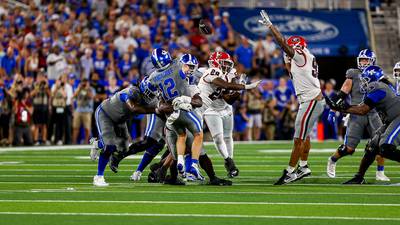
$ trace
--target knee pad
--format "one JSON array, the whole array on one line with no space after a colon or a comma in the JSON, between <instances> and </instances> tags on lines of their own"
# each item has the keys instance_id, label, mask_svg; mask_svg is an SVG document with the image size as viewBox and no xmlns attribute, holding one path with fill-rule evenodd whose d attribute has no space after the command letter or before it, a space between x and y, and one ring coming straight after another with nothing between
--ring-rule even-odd
<instances>
[{"instance_id":1,"label":"knee pad","mask_svg":"<svg viewBox=\"0 0 400 225\"><path fill-rule=\"evenodd\" d=\"M348 155L352 155L353 154L355 150L353 150L349 149L346 145L342 144L338 147L338 152L341 157Z\"/></svg>"}]
</instances>

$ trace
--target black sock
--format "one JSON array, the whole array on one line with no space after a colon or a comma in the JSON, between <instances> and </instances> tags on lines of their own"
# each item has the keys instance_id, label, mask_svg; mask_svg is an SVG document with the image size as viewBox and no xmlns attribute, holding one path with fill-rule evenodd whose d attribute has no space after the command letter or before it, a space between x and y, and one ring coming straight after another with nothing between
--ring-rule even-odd
<instances>
[{"instance_id":1,"label":"black sock","mask_svg":"<svg viewBox=\"0 0 400 225\"><path fill-rule=\"evenodd\" d=\"M362 177L364 177L364 176L366 172L370 166L375 160L377 153L378 152L374 151L366 150L364 155L361 161L359 168L358 175Z\"/></svg>"},{"instance_id":2,"label":"black sock","mask_svg":"<svg viewBox=\"0 0 400 225\"><path fill-rule=\"evenodd\" d=\"M214 169L212 163L211 159L206 155L208 154L203 154L205 155L200 155L199 159L199 163L201 167L207 174L210 179L211 180L215 178L216 177Z\"/></svg>"}]
</instances>

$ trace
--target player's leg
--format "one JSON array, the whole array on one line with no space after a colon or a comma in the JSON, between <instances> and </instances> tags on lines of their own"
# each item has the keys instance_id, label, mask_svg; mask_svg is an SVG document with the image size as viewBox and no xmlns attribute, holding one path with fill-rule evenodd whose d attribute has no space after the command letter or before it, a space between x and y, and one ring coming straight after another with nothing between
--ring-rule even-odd
<instances>
[{"instance_id":1,"label":"player's leg","mask_svg":"<svg viewBox=\"0 0 400 225\"><path fill-rule=\"evenodd\" d=\"M98 130L99 136L99 140L100 144L103 148L100 151L100 155L98 163L98 168L96 176L93 179L93 184L96 186L108 186L104 179L104 172L107 165L109 161L109 159L113 152L118 150L114 141L118 138L117 137L114 131L114 125L112 121L108 117L104 115L100 108L98 108L95 115L96 121L96 125Z\"/></svg>"},{"instance_id":2,"label":"player's leg","mask_svg":"<svg viewBox=\"0 0 400 225\"><path fill-rule=\"evenodd\" d=\"M192 112L188 112L184 114L186 117L185 121L187 122L186 126L190 133L192 133L194 138L193 139L192 147L191 148L192 160L190 173L194 175L198 179L202 179L203 177L200 172L199 167L199 159L203 146L203 126L201 117L202 116L197 113L193 111Z\"/></svg>"},{"instance_id":3,"label":"player's leg","mask_svg":"<svg viewBox=\"0 0 400 225\"><path fill-rule=\"evenodd\" d=\"M217 150L223 158L223 159L227 159L229 157L226 144L224 140L223 128L223 124L222 119L220 115L214 115L206 114L205 116L204 114L204 119L209 129L211 135L213 139L214 144Z\"/></svg>"},{"instance_id":4,"label":"player's leg","mask_svg":"<svg viewBox=\"0 0 400 225\"><path fill-rule=\"evenodd\" d=\"M307 146L306 144L307 138L313 127L323 110L324 105L324 101L311 100L313 101L302 103L301 102L298 113L296 117L295 125L294 144L291 155L288 168L283 171L283 174L279 180L274 185L280 185L295 181L300 179L311 174L311 170L308 168L307 161L303 162L303 166L301 166L295 171L298 162L300 158Z\"/></svg>"},{"instance_id":5,"label":"player's leg","mask_svg":"<svg viewBox=\"0 0 400 225\"><path fill-rule=\"evenodd\" d=\"M369 133L370 137L372 137L378 129L380 129L383 125L383 124L380 117L378 113L370 113L366 116L368 117L368 122L367 129ZM379 181L390 181L390 179L385 175L384 170L384 164L385 162L383 157L379 155L377 155L376 158L377 165L376 176L376 180Z\"/></svg>"},{"instance_id":6,"label":"player's leg","mask_svg":"<svg viewBox=\"0 0 400 225\"><path fill-rule=\"evenodd\" d=\"M227 114L222 117L223 130L224 136L224 141L226 145L228 153L228 163L226 160L225 165L225 166L229 172L228 175L230 177L235 177L239 175L239 169L237 168L235 163L233 159L234 144L233 141L233 118L232 114Z\"/></svg>"},{"instance_id":7,"label":"player's leg","mask_svg":"<svg viewBox=\"0 0 400 225\"><path fill-rule=\"evenodd\" d=\"M334 178L336 175L336 164L339 159L348 155L352 155L355 151L356 148L360 142L361 138L363 137L364 131L368 124L368 120L367 116L351 115L350 116L346 130L346 133L344 139L344 143L340 145L334 154L328 158L327 167L327 173L328 177Z\"/></svg>"},{"instance_id":8,"label":"player's leg","mask_svg":"<svg viewBox=\"0 0 400 225\"><path fill-rule=\"evenodd\" d=\"M116 165L113 160L113 159L118 158L116 159L122 158L122 157L128 150L129 141L131 140L130 134L126 123L122 123L124 124L119 124L115 126L114 130L117 136L117 137L115 141L117 147L116 151L113 152L110 158L109 168L115 173L119 172L118 171L118 164Z\"/></svg>"}]
</instances>

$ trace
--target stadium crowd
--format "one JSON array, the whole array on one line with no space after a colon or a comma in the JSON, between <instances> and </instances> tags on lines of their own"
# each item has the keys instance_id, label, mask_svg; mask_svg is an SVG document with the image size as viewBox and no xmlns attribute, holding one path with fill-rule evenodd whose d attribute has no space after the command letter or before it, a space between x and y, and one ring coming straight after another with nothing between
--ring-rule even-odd
<instances>
[{"instance_id":1,"label":"stadium crowd","mask_svg":"<svg viewBox=\"0 0 400 225\"><path fill-rule=\"evenodd\" d=\"M260 88L244 94L240 103L235 105L235 140L292 139L297 106L293 86L284 67L282 53L270 35L254 42L234 32L229 22L229 13L219 9L217 1L194 0L190 1L167 0L152 4L150 0L144 4L137 0L86 0L80 1L67 0L63 1L25 1L29 6L29 10L19 7L11 9L4 0L0 4L0 139L2 145L64 144L87 143L90 136L96 136L97 131L92 114L101 102L121 88L136 83L143 78L143 63L153 48L162 47L169 50L174 58L189 52L197 57L201 66L206 66L210 51L224 50L234 57L237 73L246 73L250 79L264 79ZM324 139L338 139L338 122L333 124L327 120L329 110L327 107L321 119L322 124L330 129L324 129ZM209 18L214 28L213 34L207 36L200 34L197 28L200 18ZM134 139L140 138L143 125L143 115L131 120L131 134ZM335 80L322 81L325 92L330 95L334 94Z\"/></svg>"}]
</instances>

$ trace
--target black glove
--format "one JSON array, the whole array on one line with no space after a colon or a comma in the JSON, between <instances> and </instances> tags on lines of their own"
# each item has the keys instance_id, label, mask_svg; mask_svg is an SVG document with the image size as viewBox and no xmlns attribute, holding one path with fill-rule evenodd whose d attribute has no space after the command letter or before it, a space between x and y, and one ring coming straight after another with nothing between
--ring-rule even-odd
<instances>
[{"instance_id":1,"label":"black glove","mask_svg":"<svg viewBox=\"0 0 400 225\"><path fill-rule=\"evenodd\" d=\"M333 110L343 112L349 108L350 106L344 101L337 101L335 102L327 96L325 96L325 99L328 106Z\"/></svg>"}]
</instances>

